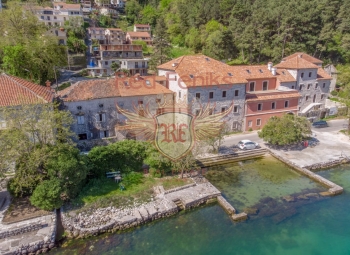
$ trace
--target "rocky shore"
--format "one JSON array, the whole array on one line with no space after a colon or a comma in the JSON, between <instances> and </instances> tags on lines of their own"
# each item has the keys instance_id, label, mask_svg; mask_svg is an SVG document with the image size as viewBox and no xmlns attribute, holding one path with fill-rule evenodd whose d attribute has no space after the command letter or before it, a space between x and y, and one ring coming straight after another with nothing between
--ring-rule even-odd
<instances>
[{"instance_id":1,"label":"rocky shore","mask_svg":"<svg viewBox=\"0 0 350 255\"><path fill-rule=\"evenodd\" d=\"M222 193L208 182L204 181L203 183L198 183L189 185L164 192L163 187L158 187L156 196L154 200L148 203L132 208L127 208L121 209L112 207L102 208L89 212L83 212L77 213L73 211L61 211L62 223L65 229L66 234L68 238L83 238L96 235L107 232L113 232L123 230L141 225L151 221L171 216L177 213L181 210L187 210L215 200Z\"/></svg>"}]
</instances>

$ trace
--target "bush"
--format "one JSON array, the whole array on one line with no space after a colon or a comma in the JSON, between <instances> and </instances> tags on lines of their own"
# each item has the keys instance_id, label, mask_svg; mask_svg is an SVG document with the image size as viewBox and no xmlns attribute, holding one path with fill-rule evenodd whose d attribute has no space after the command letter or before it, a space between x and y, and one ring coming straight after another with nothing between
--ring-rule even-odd
<instances>
[{"instance_id":1,"label":"bush","mask_svg":"<svg viewBox=\"0 0 350 255\"><path fill-rule=\"evenodd\" d=\"M63 203L60 196L62 191L60 181L56 179L51 179L53 180L47 180L38 185L34 191L32 196L30 198L30 202L35 206L40 208L41 209L49 211L55 209L57 209L61 207Z\"/></svg>"},{"instance_id":2,"label":"bush","mask_svg":"<svg viewBox=\"0 0 350 255\"><path fill-rule=\"evenodd\" d=\"M71 83L69 82L65 82L67 83L64 83L58 87L59 92L60 91L65 89L66 88L71 86Z\"/></svg>"},{"instance_id":3,"label":"bush","mask_svg":"<svg viewBox=\"0 0 350 255\"><path fill-rule=\"evenodd\" d=\"M160 171L161 170L153 169L155 168L150 168L149 172L151 176L156 178L160 178L162 175Z\"/></svg>"},{"instance_id":4,"label":"bush","mask_svg":"<svg viewBox=\"0 0 350 255\"><path fill-rule=\"evenodd\" d=\"M331 91L331 93L332 96L337 96L338 94L339 93L335 90Z\"/></svg>"},{"instance_id":5,"label":"bush","mask_svg":"<svg viewBox=\"0 0 350 255\"><path fill-rule=\"evenodd\" d=\"M144 177L142 173L141 173L132 172L128 174L123 178L122 182L125 187L129 187L133 185L136 185L142 183Z\"/></svg>"},{"instance_id":6,"label":"bush","mask_svg":"<svg viewBox=\"0 0 350 255\"><path fill-rule=\"evenodd\" d=\"M249 128L248 131L253 131L253 129L251 128Z\"/></svg>"}]
</instances>

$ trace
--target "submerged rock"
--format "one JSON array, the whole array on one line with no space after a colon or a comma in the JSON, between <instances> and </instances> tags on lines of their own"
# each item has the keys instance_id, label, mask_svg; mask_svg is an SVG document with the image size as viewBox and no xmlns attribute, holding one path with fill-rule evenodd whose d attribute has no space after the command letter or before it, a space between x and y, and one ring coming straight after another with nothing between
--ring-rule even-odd
<instances>
[{"instance_id":1,"label":"submerged rock","mask_svg":"<svg viewBox=\"0 0 350 255\"><path fill-rule=\"evenodd\" d=\"M286 210L283 212L276 214L278 215L273 216L273 219L276 224L278 224L287 219L292 217L293 216L297 214L297 210L295 208L291 208L287 210Z\"/></svg>"},{"instance_id":2,"label":"submerged rock","mask_svg":"<svg viewBox=\"0 0 350 255\"><path fill-rule=\"evenodd\" d=\"M319 197L318 193L309 193L305 195L310 198L314 197L315 198Z\"/></svg>"},{"instance_id":3,"label":"submerged rock","mask_svg":"<svg viewBox=\"0 0 350 255\"><path fill-rule=\"evenodd\" d=\"M283 199L284 200L287 202L295 202L295 200L296 200L294 196L289 196L291 195L287 196L284 196Z\"/></svg>"},{"instance_id":4,"label":"submerged rock","mask_svg":"<svg viewBox=\"0 0 350 255\"><path fill-rule=\"evenodd\" d=\"M305 195L300 195L296 198L299 200L309 200L310 198Z\"/></svg>"},{"instance_id":5,"label":"submerged rock","mask_svg":"<svg viewBox=\"0 0 350 255\"><path fill-rule=\"evenodd\" d=\"M318 194L324 197L327 196L333 196L333 194L331 192L327 191L323 192L321 192Z\"/></svg>"},{"instance_id":6,"label":"submerged rock","mask_svg":"<svg viewBox=\"0 0 350 255\"><path fill-rule=\"evenodd\" d=\"M259 211L257 208L246 208L243 210L246 214L251 215L257 215Z\"/></svg>"}]
</instances>

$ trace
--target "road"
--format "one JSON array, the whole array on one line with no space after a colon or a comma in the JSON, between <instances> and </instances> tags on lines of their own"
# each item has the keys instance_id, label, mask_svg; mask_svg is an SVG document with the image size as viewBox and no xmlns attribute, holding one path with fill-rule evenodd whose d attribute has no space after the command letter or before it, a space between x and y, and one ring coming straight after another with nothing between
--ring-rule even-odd
<instances>
[{"instance_id":1,"label":"road","mask_svg":"<svg viewBox=\"0 0 350 255\"><path fill-rule=\"evenodd\" d=\"M243 139L251 140L260 144L263 145L263 141L262 139L258 137L257 131L251 131L253 132L237 134L226 137L222 145L222 146L226 147L230 147L234 145L237 145L240 140L245 140ZM336 119L338 120L333 120L327 121L327 122L329 126L325 128L312 128L312 130L319 132L336 132L346 128L343 127L348 124L348 120L346 119Z\"/></svg>"}]
</instances>

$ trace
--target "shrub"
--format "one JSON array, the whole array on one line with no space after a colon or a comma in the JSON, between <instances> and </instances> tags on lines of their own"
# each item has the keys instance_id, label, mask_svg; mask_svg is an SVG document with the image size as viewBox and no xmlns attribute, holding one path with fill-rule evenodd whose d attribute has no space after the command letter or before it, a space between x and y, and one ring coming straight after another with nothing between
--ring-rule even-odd
<instances>
[{"instance_id":1,"label":"shrub","mask_svg":"<svg viewBox=\"0 0 350 255\"><path fill-rule=\"evenodd\" d=\"M331 93L332 96L337 96L338 94L339 93L335 90L331 91Z\"/></svg>"},{"instance_id":2,"label":"shrub","mask_svg":"<svg viewBox=\"0 0 350 255\"><path fill-rule=\"evenodd\" d=\"M47 180L38 185L30 198L30 202L35 206L40 208L41 209L49 211L55 209L57 209L61 207L63 203L60 196L62 191L60 181L56 179L51 179L53 180Z\"/></svg>"},{"instance_id":3,"label":"shrub","mask_svg":"<svg viewBox=\"0 0 350 255\"><path fill-rule=\"evenodd\" d=\"M159 178L161 177L161 172L159 170L152 168L150 168L149 172L152 177Z\"/></svg>"},{"instance_id":4,"label":"shrub","mask_svg":"<svg viewBox=\"0 0 350 255\"><path fill-rule=\"evenodd\" d=\"M253 129L251 128L249 128L248 131L253 131Z\"/></svg>"},{"instance_id":5,"label":"shrub","mask_svg":"<svg viewBox=\"0 0 350 255\"><path fill-rule=\"evenodd\" d=\"M144 177L142 173L132 172L128 174L123 178L122 182L124 186L129 187L133 185L136 185L142 183Z\"/></svg>"}]
</instances>

